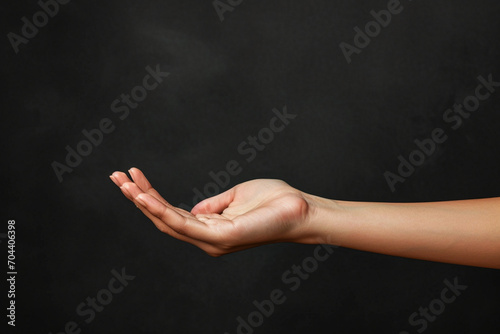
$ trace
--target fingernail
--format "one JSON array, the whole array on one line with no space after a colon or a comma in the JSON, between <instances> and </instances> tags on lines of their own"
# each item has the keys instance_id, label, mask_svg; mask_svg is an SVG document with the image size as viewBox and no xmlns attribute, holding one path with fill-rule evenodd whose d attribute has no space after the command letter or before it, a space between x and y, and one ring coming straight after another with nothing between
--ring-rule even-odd
<instances>
[{"instance_id":1,"label":"fingernail","mask_svg":"<svg viewBox=\"0 0 500 334\"><path fill-rule=\"evenodd\" d=\"M131 196L130 192L129 191L125 186L121 186L120 188L126 195Z\"/></svg>"},{"instance_id":2,"label":"fingernail","mask_svg":"<svg viewBox=\"0 0 500 334\"><path fill-rule=\"evenodd\" d=\"M146 207L146 203L143 197L145 197L141 194L139 194L135 199L141 206Z\"/></svg>"}]
</instances>

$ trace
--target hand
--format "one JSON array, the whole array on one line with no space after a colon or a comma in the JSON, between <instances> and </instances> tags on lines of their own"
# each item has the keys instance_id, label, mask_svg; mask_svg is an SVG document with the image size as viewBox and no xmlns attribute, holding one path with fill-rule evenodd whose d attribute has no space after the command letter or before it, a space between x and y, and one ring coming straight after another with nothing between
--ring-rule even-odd
<instances>
[{"instance_id":1,"label":"hand","mask_svg":"<svg viewBox=\"0 0 500 334\"><path fill-rule=\"evenodd\" d=\"M171 205L154 189L141 171L135 167L129 170L133 182L123 172L115 172L110 177L115 184L120 187L125 196L136 204L139 209L154 223L159 230L176 238L190 243L200 248L212 256L217 256L260 245L278 242L298 242L311 243L312 236L308 217L309 205L304 193L279 180L265 179L252 180L238 185L216 196L204 200L199 203L189 212Z\"/></svg>"}]
</instances>

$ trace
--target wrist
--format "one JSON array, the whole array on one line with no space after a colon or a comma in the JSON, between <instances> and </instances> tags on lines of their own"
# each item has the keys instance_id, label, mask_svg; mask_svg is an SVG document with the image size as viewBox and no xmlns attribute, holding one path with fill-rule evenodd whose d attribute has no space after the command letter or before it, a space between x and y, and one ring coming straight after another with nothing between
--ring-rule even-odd
<instances>
[{"instance_id":1,"label":"wrist","mask_svg":"<svg viewBox=\"0 0 500 334\"><path fill-rule=\"evenodd\" d=\"M308 204L308 212L306 220L307 232L310 242L304 243L324 244L328 244L340 246L348 239L349 229L352 224L355 220L356 210L355 211L356 203L354 202L338 201L304 193L303 195Z\"/></svg>"}]
</instances>

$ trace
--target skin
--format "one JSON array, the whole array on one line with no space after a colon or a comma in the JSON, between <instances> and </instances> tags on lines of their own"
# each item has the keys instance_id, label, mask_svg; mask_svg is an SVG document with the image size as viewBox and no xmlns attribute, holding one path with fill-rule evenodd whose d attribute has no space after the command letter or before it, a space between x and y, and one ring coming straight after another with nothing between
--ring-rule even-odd
<instances>
[{"instance_id":1,"label":"skin","mask_svg":"<svg viewBox=\"0 0 500 334\"><path fill-rule=\"evenodd\" d=\"M110 177L128 199L132 201L156 226L160 231L199 247L211 256L217 256L265 244L280 242L292 242L310 244L329 244L390 255L441 262L500 269L500 197L496 198L420 203L392 203L352 202L327 199L305 193L290 186L281 180L259 179L242 183L216 196L201 201L190 212L171 205L154 189L141 171L133 167L129 172L131 179L123 172L114 172Z\"/></svg>"}]
</instances>

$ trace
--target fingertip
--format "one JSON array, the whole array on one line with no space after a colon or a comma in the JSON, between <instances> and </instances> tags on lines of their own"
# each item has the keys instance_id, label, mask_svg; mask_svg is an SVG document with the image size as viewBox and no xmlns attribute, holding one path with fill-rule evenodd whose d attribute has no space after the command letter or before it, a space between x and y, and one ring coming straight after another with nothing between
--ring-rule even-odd
<instances>
[{"instance_id":1,"label":"fingertip","mask_svg":"<svg viewBox=\"0 0 500 334\"><path fill-rule=\"evenodd\" d=\"M147 207L147 205L143 198L142 194L139 194L135 199L141 206L146 207Z\"/></svg>"},{"instance_id":2,"label":"fingertip","mask_svg":"<svg viewBox=\"0 0 500 334\"><path fill-rule=\"evenodd\" d=\"M128 172L131 176L134 181L134 182L138 182L141 178L141 174L143 175L141 171L137 168L135 167L133 167L129 169Z\"/></svg>"},{"instance_id":3,"label":"fingertip","mask_svg":"<svg viewBox=\"0 0 500 334\"><path fill-rule=\"evenodd\" d=\"M124 173L120 171L115 171L112 175L114 179L118 181L120 184L126 182L130 181L127 175Z\"/></svg>"},{"instance_id":4,"label":"fingertip","mask_svg":"<svg viewBox=\"0 0 500 334\"><path fill-rule=\"evenodd\" d=\"M129 190L125 185L121 185L123 186L120 186L120 189L127 198L132 199L132 196Z\"/></svg>"},{"instance_id":5,"label":"fingertip","mask_svg":"<svg viewBox=\"0 0 500 334\"><path fill-rule=\"evenodd\" d=\"M199 214L206 213L203 207L204 207L203 201L202 201L198 203L191 209L191 213L194 215Z\"/></svg>"},{"instance_id":6,"label":"fingertip","mask_svg":"<svg viewBox=\"0 0 500 334\"><path fill-rule=\"evenodd\" d=\"M139 203L145 207L149 206L150 207L156 204L157 204L155 199L151 196L150 195L145 193L138 194L135 198Z\"/></svg>"},{"instance_id":7,"label":"fingertip","mask_svg":"<svg viewBox=\"0 0 500 334\"><path fill-rule=\"evenodd\" d=\"M115 171L109 176L112 181L118 186L121 187L123 183L127 182L129 180L127 176L123 173L118 171Z\"/></svg>"},{"instance_id":8,"label":"fingertip","mask_svg":"<svg viewBox=\"0 0 500 334\"><path fill-rule=\"evenodd\" d=\"M132 167L127 171L131 174L135 173L140 172L140 171L141 170L136 167Z\"/></svg>"},{"instance_id":9,"label":"fingertip","mask_svg":"<svg viewBox=\"0 0 500 334\"><path fill-rule=\"evenodd\" d=\"M217 195L203 200L196 204L191 211L194 214L203 213L201 214L210 213L222 213L232 201L234 197L234 187L222 193Z\"/></svg>"}]
</instances>

